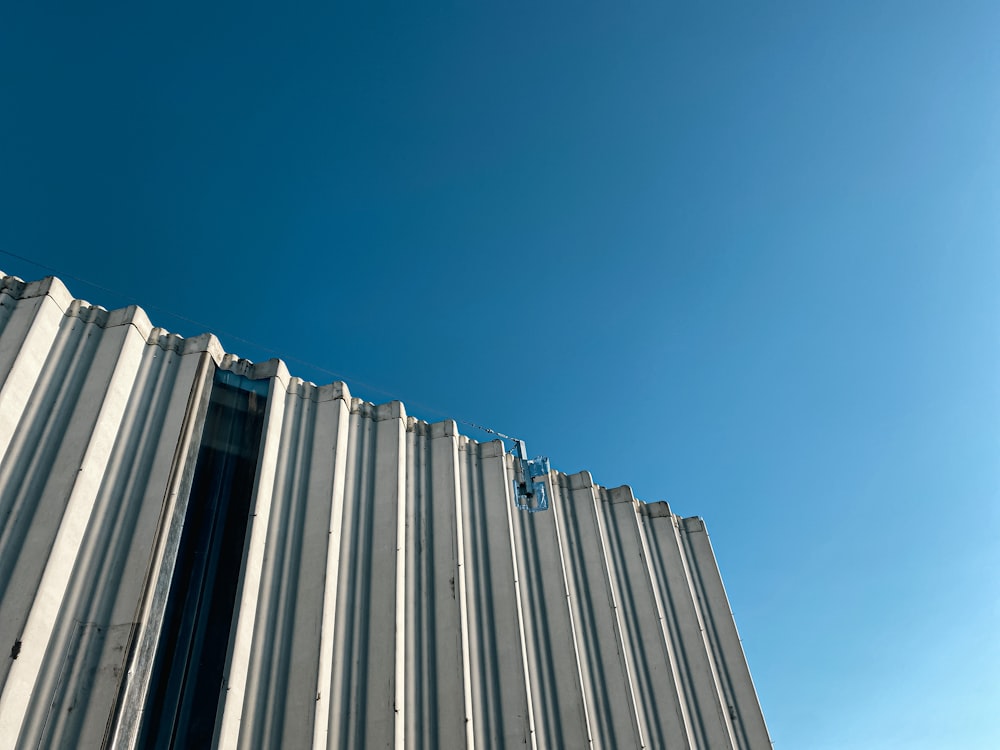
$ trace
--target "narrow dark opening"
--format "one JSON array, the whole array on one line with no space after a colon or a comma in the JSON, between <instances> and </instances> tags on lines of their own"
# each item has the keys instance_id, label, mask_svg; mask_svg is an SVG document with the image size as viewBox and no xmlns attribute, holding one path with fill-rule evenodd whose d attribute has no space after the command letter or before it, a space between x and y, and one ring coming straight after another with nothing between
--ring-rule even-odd
<instances>
[{"instance_id":1,"label":"narrow dark opening","mask_svg":"<svg viewBox=\"0 0 1000 750\"><path fill-rule=\"evenodd\" d=\"M223 678L238 587L266 403L267 381L252 381L222 370L216 373L175 566L142 719L139 748L199 748L211 745L223 686Z\"/></svg>"}]
</instances>

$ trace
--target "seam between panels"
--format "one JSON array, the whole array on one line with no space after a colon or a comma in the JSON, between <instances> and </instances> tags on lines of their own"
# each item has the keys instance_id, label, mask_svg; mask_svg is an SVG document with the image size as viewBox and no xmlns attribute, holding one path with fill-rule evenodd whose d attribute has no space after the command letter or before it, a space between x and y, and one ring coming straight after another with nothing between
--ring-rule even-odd
<instances>
[{"instance_id":1,"label":"seam between panels","mask_svg":"<svg viewBox=\"0 0 1000 750\"><path fill-rule=\"evenodd\" d=\"M676 551L680 564L678 570L681 580L678 586L683 588L678 591L671 585L667 571L668 563L662 556L662 551L658 549L657 566L664 578L666 599L665 606L669 606L669 625L681 650L683 661L683 679L693 712L692 725L699 747L706 747L708 732L706 725L706 713L712 710L718 710L719 692L714 664L706 644L703 619L693 586L687 560L687 554L680 536L677 516L670 516L670 543ZM693 674L691 650L697 648L700 643L699 656L704 656L714 690L715 704L706 705L699 693L697 685L701 681ZM691 610L697 635L684 639L677 599L690 597ZM691 638L697 638L697 644L692 642Z\"/></svg>"},{"instance_id":2,"label":"seam between panels","mask_svg":"<svg viewBox=\"0 0 1000 750\"><path fill-rule=\"evenodd\" d=\"M770 736L764 719L756 689L736 622L729 600L707 528L703 528L704 544L711 562L710 573L714 571L713 582L717 581L725 605L721 628L727 629L731 626L733 635L736 639L737 649L733 652L736 664L734 668L730 667L729 658L726 656L725 671L726 683L737 715L733 722L733 730L739 739L739 747L752 748L753 742L747 723L750 717L744 712L735 684L739 674L745 674L749 681L750 690L753 696L752 704L757 710L753 713L760 717L766 738L770 743ZM726 714L729 715L728 704ZM720 651L722 646L720 639Z\"/></svg>"},{"instance_id":3,"label":"seam between panels","mask_svg":"<svg viewBox=\"0 0 1000 750\"><path fill-rule=\"evenodd\" d=\"M288 541L285 554L285 573L282 586L287 586L282 615L284 626L288 629L289 637L281 636L282 648L278 655L279 673L286 686L294 678L293 653L299 621L298 600L302 594L303 576L303 557L306 547L305 537L307 520L311 504L310 485L313 474L319 404L297 396L297 405L302 414L297 449L299 453L296 469L296 488L292 496L294 504L288 516L290 524L286 532ZM273 736L280 745L286 731L285 724L289 712L286 707L285 715L281 716L281 732ZM315 723L315 700L312 709L312 723ZM287 705L287 697L282 701Z\"/></svg>"},{"instance_id":4,"label":"seam between panels","mask_svg":"<svg viewBox=\"0 0 1000 750\"><path fill-rule=\"evenodd\" d=\"M555 483L550 481L549 490L552 498L551 509L554 515L554 524L559 552L560 565L570 625L578 681L580 687L583 712L589 746L593 747L594 743L587 690L584 678L581 657L581 650L579 642L578 629L574 614L574 607L571 603L571 595L566 560L566 545L563 540L562 528L563 524L559 507L560 503L556 502ZM564 496L562 487L560 487L559 497L560 501ZM572 497L566 502L573 502ZM572 495L571 489L568 494Z\"/></svg>"},{"instance_id":5,"label":"seam between panels","mask_svg":"<svg viewBox=\"0 0 1000 750\"><path fill-rule=\"evenodd\" d=\"M680 663L675 650L675 643L670 631L670 624L658 584L660 577L654 568L647 536L646 526L640 513L634 514L643 555L646 571L649 578L660 626L660 630L668 656L672 679L677 695L689 747L697 747L698 743L695 737L689 709L689 699L693 698L689 693L686 683L681 679ZM678 639L677 646L684 648ZM665 577L662 582L666 585Z\"/></svg>"},{"instance_id":6,"label":"seam between panels","mask_svg":"<svg viewBox=\"0 0 1000 750\"><path fill-rule=\"evenodd\" d=\"M328 522L328 539L321 621L320 663L317 668L317 704L314 722L313 748L328 747L329 738L335 623L340 572L340 560L348 450L349 408L342 399L338 407L336 439L333 458L334 464L331 492L331 504Z\"/></svg>"},{"instance_id":7,"label":"seam between panels","mask_svg":"<svg viewBox=\"0 0 1000 750\"><path fill-rule=\"evenodd\" d=\"M397 433L396 541L395 633L394 694L394 747L405 748L406 656L406 517L407 509L406 473L407 449L405 417L394 420Z\"/></svg>"},{"instance_id":8,"label":"seam between panels","mask_svg":"<svg viewBox=\"0 0 1000 750\"><path fill-rule=\"evenodd\" d=\"M711 616L710 606L705 594L700 566L686 530L681 523L676 528L682 547L684 569L696 607L698 619L704 645L709 661L718 699L717 709L728 734L733 748L739 747L728 710L728 697L725 682L727 678L720 670L724 666L721 653L718 648L718 640L714 632L715 626Z\"/></svg>"},{"instance_id":9,"label":"seam between panels","mask_svg":"<svg viewBox=\"0 0 1000 750\"><path fill-rule=\"evenodd\" d=\"M287 435L281 441L289 447L279 459L283 465L275 480L281 505L269 524L268 535L273 534L271 550L266 550L262 562L262 576L266 569L268 579L263 581L257 603L258 613L252 643L251 666L248 676L239 744L246 744L248 719L254 740L248 744L261 744L259 737L268 737L267 747L279 742L288 709L288 695L270 699L262 710L260 706L261 696L277 696L282 673L289 668L281 663L290 656L283 655L293 647L295 625L289 629L289 617L294 618L295 598L297 593L301 548L294 543L299 523L298 516L306 511L309 469L312 453L313 418L315 404L292 393L286 393ZM263 596L267 589L275 589L272 600ZM255 643L261 637L269 639L267 645Z\"/></svg>"},{"instance_id":10,"label":"seam between panels","mask_svg":"<svg viewBox=\"0 0 1000 750\"><path fill-rule=\"evenodd\" d=\"M471 668L471 652L468 616L468 605L467 592L463 505L464 489L461 485L460 466L457 466L456 476L459 483L459 491L455 492L456 514L457 548L461 641L462 646L464 706L466 738L466 747L470 749L474 747L474 723ZM466 465L466 483L471 485L470 467ZM466 458L468 464L472 453L467 449ZM457 461L461 461L461 456L456 456Z\"/></svg>"},{"instance_id":11,"label":"seam between panels","mask_svg":"<svg viewBox=\"0 0 1000 750\"><path fill-rule=\"evenodd\" d=\"M500 459L503 463L504 485L503 499L507 513L512 567L519 633L519 642L521 653L527 704L529 732L532 750L537 750L537 737L533 703L530 672L525 631L524 614L517 559L517 550L511 501L505 457L502 453Z\"/></svg>"},{"instance_id":12,"label":"seam between panels","mask_svg":"<svg viewBox=\"0 0 1000 750\"><path fill-rule=\"evenodd\" d=\"M270 690L270 678L274 665L273 644L260 643L260 650L271 649L271 654L258 653L257 644L260 636L274 642L280 642L281 632L277 629L275 611L280 609L284 582L281 577L284 558L283 540L290 490L296 483L294 464L300 447L297 432L302 416L296 404L286 404L287 416L280 425L279 438L281 444L287 447L276 455L273 484L276 489L272 494L269 516L272 520L265 533L266 554L261 558L260 583L254 604L256 611L240 713L240 724L237 730L237 744L246 741L249 727L251 744L269 731L275 712L274 705L260 706L260 695ZM272 534L279 538L266 539ZM289 401L288 393L282 397ZM265 661L271 662L265 668Z\"/></svg>"},{"instance_id":13,"label":"seam between panels","mask_svg":"<svg viewBox=\"0 0 1000 750\"><path fill-rule=\"evenodd\" d=\"M632 674L626 649L625 634L622 625L619 609L619 598L615 581L614 568L608 552L607 532L601 509L601 501L595 488L591 489L607 583L610 593L620 658L626 678L627 693L632 713L633 726L639 746L643 748L647 746L642 733L642 724L639 717Z\"/></svg>"}]
</instances>

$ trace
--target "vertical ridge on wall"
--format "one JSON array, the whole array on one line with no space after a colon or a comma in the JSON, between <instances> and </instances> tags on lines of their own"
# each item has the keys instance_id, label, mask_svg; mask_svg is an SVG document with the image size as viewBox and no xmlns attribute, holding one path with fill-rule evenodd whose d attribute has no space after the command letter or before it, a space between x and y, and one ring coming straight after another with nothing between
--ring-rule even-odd
<instances>
[{"instance_id":1,"label":"vertical ridge on wall","mask_svg":"<svg viewBox=\"0 0 1000 750\"><path fill-rule=\"evenodd\" d=\"M34 389L45 366L50 364L50 352L63 321L65 309L72 299L59 282L49 285L8 282L8 276L0 292L0 375L0 457L5 457L15 430L28 403L26 395ZM59 295L58 301L52 299L46 292L51 287Z\"/></svg>"},{"instance_id":2,"label":"vertical ridge on wall","mask_svg":"<svg viewBox=\"0 0 1000 750\"><path fill-rule=\"evenodd\" d=\"M350 396L345 387L339 398L335 399L327 409L330 414L329 420L324 422L324 429L330 431L333 445L333 456L332 499L329 513L324 515L328 520L325 526L319 526L320 536L316 543L322 545L322 531L327 530L325 577L323 584L316 703L316 715L313 733L313 746L319 748L331 746L336 735L336 728L331 730L330 725L332 684L335 668L333 656L334 650L334 638L339 585L341 580L340 564L346 484L350 407Z\"/></svg>"},{"instance_id":3,"label":"vertical ridge on wall","mask_svg":"<svg viewBox=\"0 0 1000 750\"><path fill-rule=\"evenodd\" d=\"M585 747L589 741L582 700L576 649L576 632L570 611L563 557L565 550L559 535L557 518L563 507L559 500L557 488L552 487L552 512L527 515L515 511L511 512L524 610L523 619L525 628L536 743L540 747ZM547 644L549 648L538 648L542 644Z\"/></svg>"},{"instance_id":4,"label":"vertical ridge on wall","mask_svg":"<svg viewBox=\"0 0 1000 750\"><path fill-rule=\"evenodd\" d=\"M74 299L55 278L30 283L6 276L0 284L0 650L0 675L0 747L138 747L156 702L157 669L200 676L197 729L214 747L599 748L635 747L769 749L770 741L703 521L675 516L665 503L638 503L628 487L602 488L585 472L544 476L551 508L538 514L518 511L513 501L514 460L499 440L482 444L460 434L453 420L430 424L408 416L400 402L375 405L353 397L343 383L318 386L291 376L279 360L255 364L227 355L210 335L185 340L152 327L139 308L107 311ZM192 554L213 557L233 599L232 612L214 615L214 652L184 651L191 664L176 664L170 619L183 611L183 570ZM214 495L196 481L196 467L207 450L219 461L241 460L244 509L221 515L212 533L195 534ZM223 437L239 427L218 405L228 387L245 394L261 430L260 444ZM168 731L162 746L181 746ZM206 541L193 548L184 533Z\"/></svg>"},{"instance_id":5,"label":"vertical ridge on wall","mask_svg":"<svg viewBox=\"0 0 1000 750\"><path fill-rule=\"evenodd\" d=\"M613 541L610 545L612 578L622 624L622 635L633 684L636 714L646 743L654 747L691 747L691 738L673 676L674 672L664 639L653 589L648 572L635 503L630 491L617 493L613 490L603 493L601 506L608 531Z\"/></svg>"},{"instance_id":6,"label":"vertical ridge on wall","mask_svg":"<svg viewBox=\"0 0 1000 750\"><path fill-rule=\"evenodd\" d=\"M457 525L457 503L459 496L458 436L454 421L427 425L414 421L407 437L407 549L406 634L406 703L411 709L406 716L405 743L407 747L419 748L460 747L466 739L464 707L465 685L459 580Z\"/></svg>"},{"instance_id":7,"label":"vertical ridge on wall","mask_svg":"<svg viewBox=\"0 0 1000 750\"><path fill-rule=\"evenodd\" d=\"M313 739L317 724L326 724L319 710L319 665L322 646L324 600L326 589L327 554L330 547L330 518L338 475L343 473L343 464L336 459L341 410L345 408L342 395L293 380L286 391L276 378L273 398L284 399L280 429L282 451L274 454L273 481L270 512L265 518L258 512L253 519L266 539L261 559L259 585L255 593L244 589L244 604L241 610L256 607L252 639L249 643L245 687L227 692L227 710L241 718L230 727L224 723L219 745L234 742L253 747L305 746ZM277 420L277 410L268 418Z\"/></svg>"},{"instance_id":8,"label":"vertical ridge on wall","mask_svg":"<svg viewBox=\"0 0 1000 750\"><path fill-rule=\"evenodd\" d=\"M197 357L184 356L182 340L152 328L138 307L111 312L69 299L58 281L29 284L6 278L0 296L6 322L0 340L0 370L6 372L4 418L17 417L17 425L8 435L0 468L0 569L0 640L12 655L2 663L1 736L27 746L60 746L70 741L101 745L114 709L142 585L142 574L155 531L184 411L195 373ZM19 380L12 374L27 361L37 370L33 379Z\"/></svg>"},{"instance_id":9,"label":"vertical ridge on wall","mask_svg":"<svg viewBox=\"0 0 1000 750\"><path fill-rule=\"evenodd\" d=\"M198 456L203 424L208 410L214 364L208 350L194 346L183 356L167 410L168 418L178 425L176 445L172 445L173 430L164 430L160 437L157 458L153 464L153 475L164 472L162 500L157 504L157 495L147 496L142 508L148 519L149 548L134 543L129 568L136 575L143 573L132 596L121 596L122 606L127 608L135 601L133 623L128 641L121 650L125 659L113 712L109 718L104 746L116 748L134 747L148 692L152 668L165 614L169 587L183 528L183 521ZM149 486L160 488L151 482Z\"/></svg>"},{"instance_id":10,"label":"vertical ridge on wall","mask_svg":"<svg viewBox=\"0 0 1000 750\"><path fill-rule=\"evenodd\" d=\"M397 513L405 513L404 475L405 467L405 413L398 401L378 407L363 406L352 414L347 466L348 470L340 567L345 575L343 593L338 598L335 632L334 673L330 746L370 745L379 747L393 744L398 712L405 707L396 705L396 681ZM340 728L334 739L334 727Z\"/></svg>"},{"instance_id":11,"label":"vertical ridge on wall","mask_svg":"<svg viewBox=\"0 0 1000 750\"><path fill-rule=\"evenodd\" d=\"M469 442L465 446L465 459L462 463L462 511L465 558L463 562L467 593L470 669L472 684L472 740L477 747L502 747L528 744L529 738L525 683L517 667L522 662L517 616L513 571L505 504L489 501L505 495L507 473L502 445L497 442L481 444Z\"/></svg>"},{"instance_id":12,"label":"vertical ridge on wall","mask_svg":"<svg viewBox=\"0 0 1000 750\"><path fill-rule=\"evenodd\" d=\"M251 645L257 612L257 602L260 595L266 540L279 478L287 466L288 450L280 448L286 404L284 383L276 377L271 379L268 391L257 463L257 470L250 504L251 510L246 533L245 548L242 558L242 579L237 593L226 673L224 679L225 689L221 716L215 739L219 747L235 747L238 738L251 654Z\"/></svg>"},{"instance_id":13,"label":"vertical ridge on wall","mask_svg":"<svg viewBox=\"0 0 1000 750\"><path fill-rule=\"evenodd\" d=\"M70 579L97 496L103 474L110 469L108 462L115 435L119 432L127 398L137 373L142 343L127 325L115 327L102 336L95 350L95 358L111 366L103 368L105 377L95 377L84 382L79 403L98 406L80 424L79 431L70 425L68 439L63 445L85 446L81 456L72 465L79 466L63 501L50 510L61 517L59 524L40 540L33 532L41 527L33 523L23 538L25 554L20 557L21 562L34 558L34 570L40 571L34 597L27 606L18 635L20 658L11 665L0 698L0 736L8 736L17 728L37 731L37 725L25 724L25 713L42 668L46 650L70 583ZM25 567L18 566L25 575L33 576Z\"/></svg>"},{"instance_id":14,"label":"vertical ridge on wall","mask_svg":"<svg viewBox=\"0 0 1000 750\"><path fill-rule=\"evenodd\" d=\"M689 568L692 572L706 627L706 632L714 658L722 689L726 722L732 729L737 747L757 746L768 737L766 728L740 641L704 523L699 517L681 520L682 538L688 551Z\"/></svg>"},{"instance_id":15,"label":"vertical ridge on wall","mask_svg":"<svg viewBox=\"0 0 1000 750\"><path fill-rule=\"evenodd\" d=\"M134 428L122 430L109 463L112 468L104 477L89 529L73 573L74 584L65 599L65 612L70 615L59 620L48 649L53 663L60 663L57 654L68 654L54 689L41 691L52 696L51 705L38 701L32 706L38 726L46 722L39 746L99 745L107 729L124 671L126 650L137 621L134 603L141 593L143 571L154 537L162 498L166 489L174 446L163 435L180 436L184 412L171 406L187 401L197 357L185 358L172 351L146 348L138 382L147 386L134 389L123 420ZM79 709L100 706L101 712ZM97 719L91 723L85 720L91 714Z\"/></svg>"}]
</instances>

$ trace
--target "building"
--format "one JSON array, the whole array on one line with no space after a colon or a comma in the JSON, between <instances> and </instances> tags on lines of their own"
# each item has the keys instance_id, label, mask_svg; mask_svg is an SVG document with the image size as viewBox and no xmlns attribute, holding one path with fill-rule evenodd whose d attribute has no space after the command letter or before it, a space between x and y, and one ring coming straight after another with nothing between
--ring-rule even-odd
<instances>
[{"instance_id":1,"label":"building","mask_svg":"<svg viewBox=\"0 0 1000 750\"><path fill-rule=\"evenodd\" d=\"M769 739L704 523L673 515L666 503L637 503L628 487L609 489L594 484L589 474L542 473L548 511L531 513L517 508L519 460L500 441L478 442L461 435L452 420L431 424L408 417L401 402L374 405L352 397L344 383L317 386L291 376L278 359L256 364L226 354L211 334L185 339L154 327L138 307L109 311L76 299L53 277L30 283L5 275L0 288L0 649L10 654L0 662L0 747L305 747L770 748Z\"/></svg>"}]
</instances>

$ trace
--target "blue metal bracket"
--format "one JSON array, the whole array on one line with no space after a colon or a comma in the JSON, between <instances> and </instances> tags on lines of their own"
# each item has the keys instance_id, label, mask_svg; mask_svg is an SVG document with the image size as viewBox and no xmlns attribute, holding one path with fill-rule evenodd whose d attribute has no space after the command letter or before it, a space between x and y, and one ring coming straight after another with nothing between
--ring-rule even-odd
<instances>
[{"instance_id":1,"label":"blue metal bracket","mask_svg":"<svg viewBox=\"0 0 1000 750\"><path fill-rule=\"evenodd\" d=\"M515 439L514 446L510 452L514 457L514 465L515 477L513 481L515 506L519 509L531 513L548 510L549 505L544 480L537 479L550 473L549 458L541 456L528 460L524 441Z\"/></svg>"}]
</instances>

